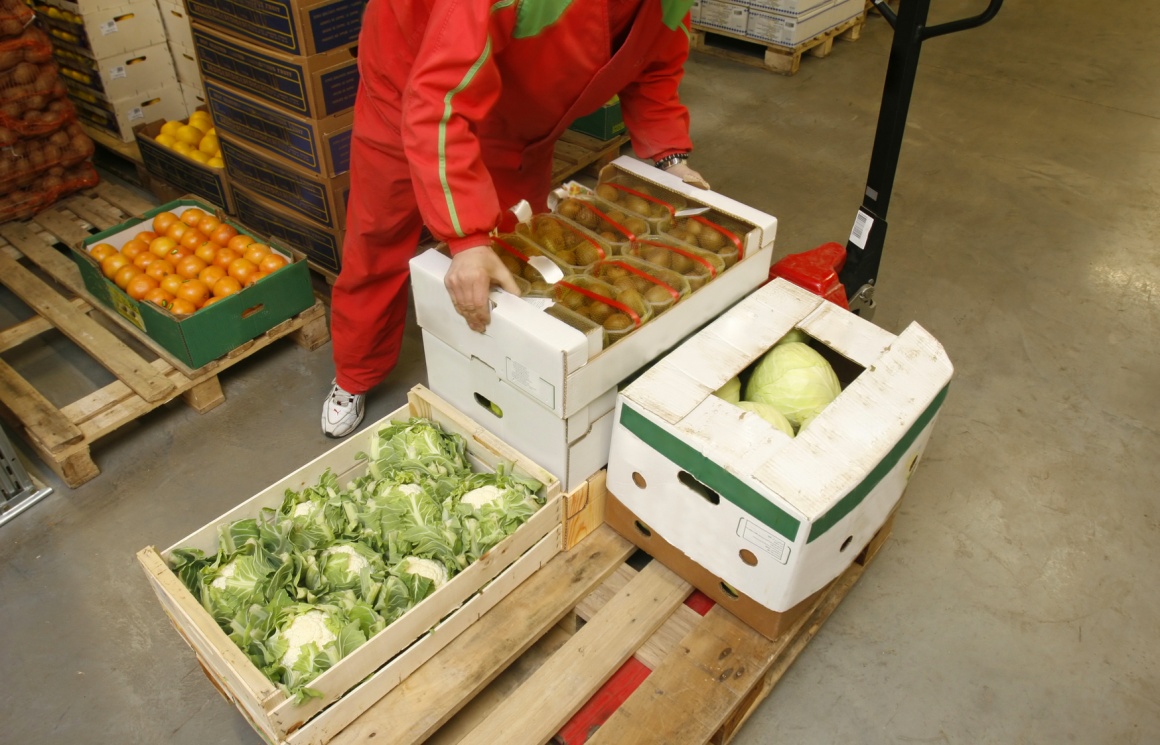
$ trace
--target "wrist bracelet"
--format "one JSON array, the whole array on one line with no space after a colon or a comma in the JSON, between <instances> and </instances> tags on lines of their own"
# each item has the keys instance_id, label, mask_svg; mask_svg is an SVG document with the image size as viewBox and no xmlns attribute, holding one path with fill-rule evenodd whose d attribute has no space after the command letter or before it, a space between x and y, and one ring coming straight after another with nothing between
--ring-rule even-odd
<instances>
[{"instance_id":1,"label":"wrist bracelet","mask_svg":"<svg viewBox=\"0 0 1160 745\"><path fill-rule=\"evenodd\" d=\"M689 153L677 153L669 155L654 162L654 166L663 170L667 170L679 162L687 161L689 157Z\"/></svg>"}]
</instances>

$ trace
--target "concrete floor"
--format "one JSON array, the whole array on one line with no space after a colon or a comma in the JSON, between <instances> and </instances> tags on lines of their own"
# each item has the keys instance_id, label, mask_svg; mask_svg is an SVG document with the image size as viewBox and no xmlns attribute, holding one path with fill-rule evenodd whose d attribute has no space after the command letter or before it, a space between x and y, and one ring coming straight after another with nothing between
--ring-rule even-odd
<instances>
[{"instance_id":1,"label":"concrete floor","mask_svg":"<svg viewBox=\"0 0 1160 745\"><path fill-rule=\"evenodd\" d=\"M872 568L737 738L736 743L1160 743L1160 601L1155 590L1160 559L1160 458L1160 356L1155 347L1160 308L1159 216L1160 110L1156 5L1139 0L1095 6L1080 0L1010 0L997 20L984 29L932 41L924 53L896 188L876 322L894 331L917 319L945 344L958 372L923 464L911 484L893 538ZM167 546L334 444L318 434L317 404L333 373L327 347L312 354L282 343L221 376L228 403L200 417L178 403L165 407L103 442L93 453L104 474L78 490L63 489L0 531L0 741L13 743L260 743L259 739L207 681L157 605L132 557L144 544ZM698 166L720 191L779 216L782 254L846 238L863 188L890 35L884 21L874 18L859 43L839 43L828 60L807 59L794 79L695 56L683 90L694 116ZM107 381L61 340L49 338L5 357L29 376L42 375L62 399ZM398 407L411 384L425 380L420 340L411 329L402 365L369 403L368 422ZM960 17L983 7L983 0L941 0L934 18ZM28 312L2 297L0 324Z\"/></svg>"}]
</instances>

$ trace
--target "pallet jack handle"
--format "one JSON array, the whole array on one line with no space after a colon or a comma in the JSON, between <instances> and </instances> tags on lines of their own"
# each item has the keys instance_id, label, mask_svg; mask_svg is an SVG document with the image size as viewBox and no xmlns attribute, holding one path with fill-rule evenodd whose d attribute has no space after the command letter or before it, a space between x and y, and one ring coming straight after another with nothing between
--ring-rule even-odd
<instances>
[{"instance_id":1,"label":"pallet jack handle","mask_svg":"<svg viewBox=\"0 0 1160 745\"><path fill-rule=\"evenodd\" d=\"M931 0L902 0L898 12L891 9L885 0L873 0L874 5L895 31L887 67L882 101L863 202L846 245L846 259L838 276L846 291L850 310L869 318L875 309L874 292L887 229L886 217L899 159L922 43L929 39L982 26L994 18L1003 4L1003 0L991 0L985 10L976 16L931 26L927 22Z\"/></svg>"}]
</instances>

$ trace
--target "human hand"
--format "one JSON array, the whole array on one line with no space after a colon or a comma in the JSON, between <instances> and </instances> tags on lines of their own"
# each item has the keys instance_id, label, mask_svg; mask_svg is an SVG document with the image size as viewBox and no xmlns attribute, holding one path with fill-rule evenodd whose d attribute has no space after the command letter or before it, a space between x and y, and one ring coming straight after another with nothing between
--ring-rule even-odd
<instances>
[{"instance_id":1,"label":"human hand","mask_svg":"<svg viewBox=\"0 0 1160 745\"><path fill-rule=\"evenodd\" d=\"M678 161L677 163L666 169L666 172L679 178L686 183L693 185L706 190L710 189L709 183L696 171L692 169L683 161Z\"/></svg>"},{"instance_id":2,"label":"human hand","mask_svg":"<svg viewBox=\"0 0 1160 745\"><path fill-rule=\"evenodd\" d=\"M464 250L453 257L451 267L445 277L445 284L456 310L467 322L470 328L477 332L483 332L490 320L490 303L488 295L492 285L496 284L514 294L519 295L519 289L512 275L489 246L484 245Z\"/></svg>"}]
</instances>

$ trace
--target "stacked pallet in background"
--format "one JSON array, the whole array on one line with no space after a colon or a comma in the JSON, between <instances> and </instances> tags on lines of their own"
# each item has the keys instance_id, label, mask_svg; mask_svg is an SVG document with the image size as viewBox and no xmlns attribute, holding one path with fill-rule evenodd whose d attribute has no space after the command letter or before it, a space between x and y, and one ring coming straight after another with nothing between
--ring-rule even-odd
<instances>
[{"instance_id":1,"label":"stacked pallet in background","mask_svg":"<svg viewBox=\"0 0 1160 745\"><path fill-rule=\"evenodd\" d=\"M97 184L97 174L87 159L93 154L93 144L77 124L75 110L66 97L67 91L54 61L52 46L47 35L33 24L33 12L17 0L3 0L0 4L0 222L28 217L49 205L65 194Z\"/></svg>"},{"instance_id":2,"label":"stacked pallet in background","mask_svg":"<svg viewBox=\"0 0 1160 745\"><path fill-rule=\"evenodd\" d=\"M828 56L835 38L857 39L864 22L866 10L865 0L696 0L692 12L693 29L692 48L698 51L765 67L773 71L791 75L797 72L802 55ZM749 48L739 48L735 41L749 42Z\"/></svg>"},{"instance_id":3,"label":"stacked pallet in background","mask_svg":"<svg viewBox=\"0 0 1160 745\"><path fill-rule=\"evenodd\" d=\"M133 142L133 128L142 123L160 118L183 118L186 113L156 0L36 0L36 12L52 38L55 56L61 67L69 93L84 124L120 142Z\"/></svg>"},{"instance_id":4,"label":"stacked pallet in background","mask_svg":"<svg viewBox=\"0 0 1160 745\"><path fill-rule=\"evenodd\" d=\"M242 222L305 253L314 269L331 279L339 272L349 181L349 151L355 95L358 87L357 46L363 0L289 3L289 12L239 11L238 6L225 0L192 0L186 4L193 23L192 36L206 97L220 140L237 216Z\"/></svg>"}]
</instances>

